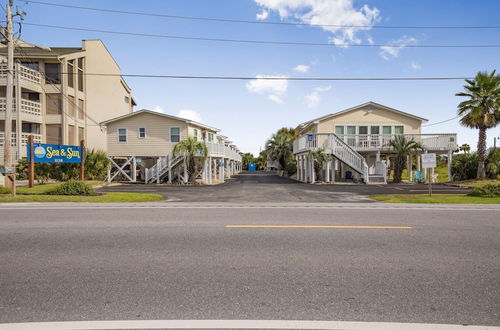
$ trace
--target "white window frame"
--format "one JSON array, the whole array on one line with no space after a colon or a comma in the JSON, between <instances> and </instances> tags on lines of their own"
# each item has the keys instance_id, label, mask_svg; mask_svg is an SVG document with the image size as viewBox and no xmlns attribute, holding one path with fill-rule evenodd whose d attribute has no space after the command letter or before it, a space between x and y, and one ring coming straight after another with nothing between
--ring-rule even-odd
<instances>
[{"instance_id":1,"label":"white window frame","mask_svg":"<svg viewBox=\"0 0 500 330\"><path fill-rule=\"evenodd\" d=\"M119 143L127 143L128 141L128 129L126 128L118 128L117 133L117 138ZM125 141L120 141L120 130L125 130Z\"/></svg>"},{"instance_id":2,"label":"white window frame","mask_svg":"<svg viewBox=\"0 0 500 330\"><path fill-rule=\"evenodd\" d=\"M138 139L143 139L147 138L147 128L145 127L139 127L138 130ZM144 135L142 138L141 135L141 129L144 129Z\"/></svg>"},{"instance_id":3,"label":"white window frame","mask_svg":"<svg viewBox=\"0 0 500 330\"><path fill-rule=\"evenodd\" d=\"M177 143L181 141L181 128L178 126L173 126L169 128L169 141L172 143ZM179 135L178 133L179 139L180 140L176 142L172 141L172 129L175 129L176 127L179 131Z\"/></svg>"}]
</instances>

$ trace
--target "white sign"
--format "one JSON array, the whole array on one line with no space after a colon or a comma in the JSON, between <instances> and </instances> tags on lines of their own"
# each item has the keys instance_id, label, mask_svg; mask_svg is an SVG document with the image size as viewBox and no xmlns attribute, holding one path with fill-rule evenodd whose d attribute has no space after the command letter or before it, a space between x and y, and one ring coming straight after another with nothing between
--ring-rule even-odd
<instances>
[{"instance_id":1,"label":"white sign","mask_svg":"<svg viewBox=\"0 0 500 330\"><path fill-rule=\"evenodd\" d=\"M428 153L426 154L422 154L422 167L425 168L435 168L436 166L436 154L434 153Z\"/></svg>"}]
</instances>

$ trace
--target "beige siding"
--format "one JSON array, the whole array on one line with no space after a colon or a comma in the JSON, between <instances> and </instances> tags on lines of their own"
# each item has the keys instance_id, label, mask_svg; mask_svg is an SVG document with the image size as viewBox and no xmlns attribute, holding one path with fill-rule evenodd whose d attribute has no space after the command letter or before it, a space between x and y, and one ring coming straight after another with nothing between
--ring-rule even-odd
<instances>
[{"instance_id":1,"label":"beige siding","mask_svg":"<svg viewBox=\"0 0 500 330\"><path fill-rule=\"evenodd\" d=\"M148 113L143 113L110 123L107 127L107 134L108 154L111 156L132 156L153 157L166 156L174 149L175 143L170 143L170 127L179 127L181 130L181 140L186 139L188 134L187 129L189 125L183 121L168 118L161 116ZM127 128L127 142L118 142L118 128ZM146 127L146 138L141 140L138 136L138 132L140 127Z\"/></svg>"},{"instance_id":2,"label":"beige siding","mask_svg":"<svg viewBox=\"0 0 500 330\"><path fill-rule=\"evenodd\" d=\"M100 76L86 75L85 80L86 110L88 116L94 120L87 119L87 130L86 134L88 147L106 150L106 134L95 124L124 115L131 112L131 93L123 84L120 76ZM85 71L89 73L103 73L120 74L120 69L104 45L100 40L85 40L83 44L85 51ZM125 96L129 97L129 103L125 103Z\"/></svg>"},{"instance_id":3,"label":"beige siding","mask_svg":"<svg viewBox=\"0 0 500 330\"><path fill-rule=\"evenodd\" d=\"M410 133L419 134L420 132L421 121L417 119L397 113L392 111L381 109L368 110L364 109L359 109L348 112L329 118L322 120L318 125L318 133L330 133L334 132L334 125L382 125L404 125L404 133L408 134Z\"/></svg>"}]
</instances>

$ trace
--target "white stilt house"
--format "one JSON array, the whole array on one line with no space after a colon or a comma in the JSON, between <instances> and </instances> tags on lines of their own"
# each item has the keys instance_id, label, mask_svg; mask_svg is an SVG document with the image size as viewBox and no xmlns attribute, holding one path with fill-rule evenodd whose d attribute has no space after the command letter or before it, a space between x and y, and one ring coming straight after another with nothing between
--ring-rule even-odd
<instances>
[{"instance_id":1,"label":"white stilt house","mask_svg":"<svg viewBox=\"0 0 500 330\"><path fill-rule=\"evenodd\" d=\"M370 102L306 122L299 125L296 129L300 136L294 143L293 151L297 161L297 177L299 181L315 183L314 163L310 156L310 151L320 147L332 156L332 161L324 165L323 176L327 182L344 181L358 181L368 183L387 183L387 167L394 156L387 144L395 135L403 135L420 143L424 149L423 153L434 153L447 155L448 163L448 178L451 178L451 168L452 154L457 148L456 133L444 134L421 134L421 125L428 120L423 118L373 102ZM409 177L413 177L412 170L421 171L421 154L416 154L416 163L412 165L412 157L408 158Z\"/></svg>"},{"instance_id":2,"label":"white stilt house","mask_svg":"<svg viewBox=\"0 0 500 330\"><path fill-rule=\"evenodd\" d=\"M182 118L147 110L142 110L109 120L102 123L106 127L108 152L112 165L108 172L108 180L154 183L173 182L188 182L187 164L183 156L175 156L172 151L177 143L190 137L194 138L205 143L208 152L206 158L198 157L198 169L195 174L196 181L207 184L220 183L241 171L241 158L238 148L225 137L219 134L220 130L206 125Z\"/></svg>"}]
</instances>

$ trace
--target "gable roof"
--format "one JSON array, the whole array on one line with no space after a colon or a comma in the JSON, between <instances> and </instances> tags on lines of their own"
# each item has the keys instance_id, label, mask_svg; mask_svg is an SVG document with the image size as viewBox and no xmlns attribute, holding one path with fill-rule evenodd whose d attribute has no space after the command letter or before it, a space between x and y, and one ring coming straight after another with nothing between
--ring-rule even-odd
<instances>
[{"instance_id":1,"label":"gable roof","mask_svg":"<svg viewBox=\"0 0 500 330\"><path fill-rule=\"evenodd\" d=\"M368 106L373 106L375 110L379 109L386 110L400 114L423 122L427 122L428 120L424 118L405 112L389 107L370 101L357 106L346 109L338 112L329 114L309 121L299 124L297 128L301 129L305 127L314 122L320 121L346 113L364 108Z\"/></svg>"},{"instance_id":2,"label":"gable roof","mask_svg":"<svg viewBox=\"0 0 500 330\"><path fill-rule=\"evenodd\" d=\"M114 118L101 122L101 125L106 125L110 123L118 121L144 113L156 115L158 116L167 118L182 121L191 124L218 132L221 130L195 121L194 121L183 118L165 114L145 109L141 110L132 112L128 114Z\"/></svg>"}]
</instances>

